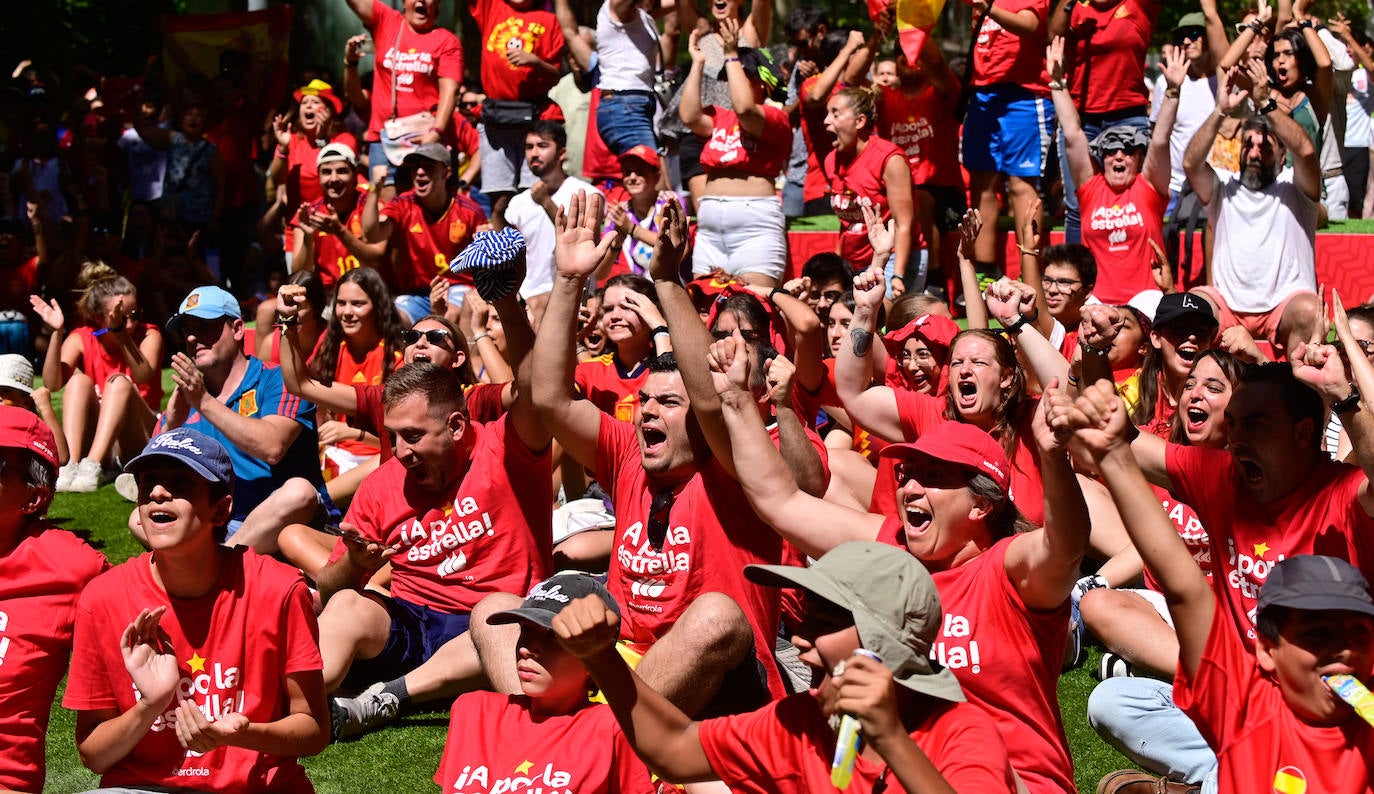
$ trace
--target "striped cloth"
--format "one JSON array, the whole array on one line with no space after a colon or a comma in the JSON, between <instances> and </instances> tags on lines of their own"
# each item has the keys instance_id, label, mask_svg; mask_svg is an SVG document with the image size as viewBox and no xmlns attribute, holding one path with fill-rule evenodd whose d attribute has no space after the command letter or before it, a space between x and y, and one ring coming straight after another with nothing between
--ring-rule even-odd
<instances>
[{"instance_id":1,"label":"striped cloth","mask_svg":"<svg viewBox=\"0 0 1374 794\"><path fill-rule=\"evenodd\" d=\"M450 270L455 273L466 273L471 277L479 295L488 302L496 301L509 295L519 284L523 277L526 244L523 235L512 226L498 231L482 231L475 234L471 243L451 261Z\"/></svg>"}]
</instances>

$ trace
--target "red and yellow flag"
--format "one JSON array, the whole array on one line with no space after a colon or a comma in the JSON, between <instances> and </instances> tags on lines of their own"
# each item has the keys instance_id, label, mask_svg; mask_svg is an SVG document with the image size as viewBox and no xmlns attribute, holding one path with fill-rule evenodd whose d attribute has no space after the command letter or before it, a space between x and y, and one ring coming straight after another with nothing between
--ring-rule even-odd
<instances>
[{"instance_id":1,"label":"red and yellow flag","mask_svg":"<svg viewBox=\"0 0 1374 794\"><path fill-rule=\"evenodd\" d=\"M899 44L909 63L915 64L928 35L938 20L944 8L944 0L867 0L870 18L876 19L890 7L895 6L895 21Z\"/></svg>"}]
</instances>

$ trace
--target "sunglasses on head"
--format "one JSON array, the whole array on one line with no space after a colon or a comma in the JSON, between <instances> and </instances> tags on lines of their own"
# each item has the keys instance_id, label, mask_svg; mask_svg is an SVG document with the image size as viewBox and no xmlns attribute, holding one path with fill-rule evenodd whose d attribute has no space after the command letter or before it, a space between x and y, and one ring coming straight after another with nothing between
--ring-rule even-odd
<instances>
[{"instance_id":1,"label":"sunglasses on head","mask_svg":"<svg viewBox=\"0 0 1374 794\"><path fill-rule=\"evenodd\" d=\"M425 331L410 330L402 331L402 339L406 346L414 345L419 342L422 337L427 340L430 345L452 347L451 334L448 330L440 329L433 329Z\"/></svg>"}]
</instances>

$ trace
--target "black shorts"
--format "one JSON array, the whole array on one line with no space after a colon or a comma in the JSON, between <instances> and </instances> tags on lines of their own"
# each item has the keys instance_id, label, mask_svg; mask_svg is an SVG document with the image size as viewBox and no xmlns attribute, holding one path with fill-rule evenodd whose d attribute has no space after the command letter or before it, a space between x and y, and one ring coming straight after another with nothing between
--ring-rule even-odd
<instances>
[{"instance_id":1,"label":"black shorts","mask_svg":"<svg viewBox=\"0 0 1374 794\"><path fill-rule=\"evenodd\" d=\"M705 141L689 132L680 139L678 150L680 178L684 187L691 178L703 174L704 170L700 163L700 157L704 150Z\"/></svg>"},{"instance_id":2,"label":"black shorts","mask_svg":"<svg viewBox=\"0 0 1374 794\"><path fill-rule=\"evenodd\" d=\"M935 208L933 214L933 220L939 230L944 233L952 232L958 229L962 218L968 208L964 189L955 187L931 185L916 185L917 188L932 196L935 201Z\"/></svg>"}]
</instances>

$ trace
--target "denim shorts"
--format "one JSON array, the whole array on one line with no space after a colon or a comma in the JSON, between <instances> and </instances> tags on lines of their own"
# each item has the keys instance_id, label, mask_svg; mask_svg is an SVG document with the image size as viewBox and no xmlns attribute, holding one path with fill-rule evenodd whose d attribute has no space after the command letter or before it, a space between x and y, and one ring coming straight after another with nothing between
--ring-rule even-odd
<instances>
[{"instance_id":1,"label":"denim shorts","mask_svg":"<svg viewBox=\"0 0 1374 794\"><path fill-rule=\"evenodd\" d=\"M596 117L597 131L612 154L618 155L639 144L656 149L657 143L654 134L653 119L657 101L654 95L646 90L644 93L604 92L600 95Z\"/></svg>"},{"instance_id":2,"label":"denim shorts","mask_svg":"<svg viewBox=\"0 0 1374 794\"><path fill-rule=\"evenodd\" d=\"M440 647L468 630L470 613L446 613L400 599L370 592L368 596L378 599L386 608L391 619L388 639L382 651L372 659L355 659L345 679L346 687L361 689L377 681L388 681L401 677L415 669L430 658Z\"/></svg>"}]
</instances>

